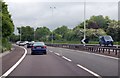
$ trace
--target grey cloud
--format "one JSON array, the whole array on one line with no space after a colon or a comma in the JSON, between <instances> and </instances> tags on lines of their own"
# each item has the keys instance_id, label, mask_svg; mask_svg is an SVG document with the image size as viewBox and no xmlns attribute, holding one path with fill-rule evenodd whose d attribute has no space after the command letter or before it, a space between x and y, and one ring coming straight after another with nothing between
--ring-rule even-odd
<instances>
[{"instance_id":1,"label":"grey cloud","mask_svg":"<svg viewBox=\"0 0 120 78\"><path fill-rule=\"evenodd\" d=\"M12 18L16 27L23 25L25 26L28 25L33 27L42 26L46 26L52 30L58 27L58 26L65 25L69 27L69 28L73 28L74 27L84 20L83 15L84 17L84 7L83 2L35 2L33 3L29 2L23 3L19 3L9 2L8 4L9 10L12 15ZM118 11L117 2L87 2L86 7L86 17L87 19L91 17L89 16L96 15L101 15L108 16L112 19L116 19L117 21L118 15ZM52 7L55 6L56 8L55 10L54 8L53 17L52 14L52 10L50 9L51 5Z\"/></svg>"}]
</instances>

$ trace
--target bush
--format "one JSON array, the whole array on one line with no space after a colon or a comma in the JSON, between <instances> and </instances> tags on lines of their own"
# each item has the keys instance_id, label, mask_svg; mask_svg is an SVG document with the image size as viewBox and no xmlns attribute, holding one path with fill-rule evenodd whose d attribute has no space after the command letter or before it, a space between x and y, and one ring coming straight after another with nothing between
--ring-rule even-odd
<instances>
[{"instance_id":1,"label":"bush","mask_svg":"<svg viewBox=\"0 0 120 78\"><path fill-rule=\"evenodd\" d=\"M8 40L7 38L3 38L2 41L3 45L2 43L2 52L9 50L11 50L11 44Z\"/></svg>"}]
</instances>

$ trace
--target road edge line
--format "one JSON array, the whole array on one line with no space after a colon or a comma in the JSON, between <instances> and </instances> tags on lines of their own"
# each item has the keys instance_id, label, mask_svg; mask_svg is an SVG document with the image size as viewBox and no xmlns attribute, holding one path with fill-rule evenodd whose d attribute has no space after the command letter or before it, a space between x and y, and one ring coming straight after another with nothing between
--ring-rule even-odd
<instances>
[{"instance_id":1,"label":"road edge line","mask_svg":"<svg viewBox=\"0 0 120 78\"><path fill-rule=\"evenodd\" d=\"M94 53L85 52L84 53L89 54L92 54L98 56L107 58L117 60L119 60L119 58L110 56L100 54ZM76 52L80 52L83 53L83 52L79 51Z\"/></svg>"},{"instance_id":2,"label":"road edge line","mask_svg":"<svg viewBox=\"0 0 120 78\"><path fill-rule=\"evenodd\" d=\"M18 61L6 72L1 76L0 77L0 78L8 76L17 66L21 63L26 56L27 55L27 51L24 47L20 47L22 48L26 51L25 52L23 56L18 60L20 61Z\"/></svg>"},{"instance_id":3,"label":"road edge line","mask_svg":"<svg viewBox=\"0 0 120 78\"><path fill-rule=\"evenodd\" d=\"M66 48L62 48L60 49L65 49L71 51L69 50L74 51L75 51L79 53L83 53L86 54L84 53L88 54L92 54L98 56L107 58L117 60L119 60L119 58L111 56L104 55L95 53L89 52L87 52L83 51L83 52L79 50L68 49ZM55 48L54 46L53 48ZM60 48L59 46L58 48Z\"/></svg>"},{"instance_id":4,"label":"road edge line","mask_svg":"<svg viewBox=\"0 0 120 78\"><path fill-rule=\"evenodd\" d=\"M101 76L90 70L79 64L77 64L77 66L83 69L93 75L99 78L103 78Z\"/></svg>"}]
</instances>

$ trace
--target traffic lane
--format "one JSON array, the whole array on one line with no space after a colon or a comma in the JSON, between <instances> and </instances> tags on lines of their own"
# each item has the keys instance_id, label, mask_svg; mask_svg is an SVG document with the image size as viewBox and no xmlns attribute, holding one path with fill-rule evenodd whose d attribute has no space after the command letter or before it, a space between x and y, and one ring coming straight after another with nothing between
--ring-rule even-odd
<instances>
[{"instance_id":1,"label":"traffic lane","mask_svg":"<svg viewBox=\"0 0 120 78\"><path fill-rule=\"evenodd\" d=\"M94 76L92 75L91 74L87 72L82 69L81 69L71 62L65 60L60 57L55 55L55 54L49 52L49 50L47 55L33 55L29 54L31 53L30 49L28 49L28 53L26 57L20 65L8 76Z\"/></svg>"},{"instance_id":2,"label":"traffic lane","mask_svg":"<svg viewBox=\"0 0 120 78\"><path fill-rule=\"evenodd\" d=\"M83 66L94 72L95 72L100 75L103 76L118 76L118 60L113 59L99 56L95 55L91 53L82 52L81 50L81 52L76 50L67 49L54 47L48 47L48 49L52 51L61 54L59 55L63 55L70 59L75 63L81 64Z\"/></svg>"},{"instance_id":3,"label":"traffic lane","mask_svg":"<svg viewBox=\"0 0 120 78\"><path fill-rule=\"evenodd\" d=\"M14 50L8 54L2 57L2 74L3 74L9 69L21 58L24 53L24 49L20 48L19 46L13 45Z\"/></svg>"}]
</instances>

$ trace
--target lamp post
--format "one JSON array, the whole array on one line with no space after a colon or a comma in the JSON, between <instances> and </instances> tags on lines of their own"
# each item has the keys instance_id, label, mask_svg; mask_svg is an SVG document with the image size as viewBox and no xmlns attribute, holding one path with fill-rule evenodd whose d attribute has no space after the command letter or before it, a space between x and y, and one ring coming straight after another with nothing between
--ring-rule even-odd
<instances>
[{"instance_id":1,"label":"lamp post","mask_svg":"<svg viewBox=\"0 0 120 78\"><path fill-rule=\"evenodd\" d=\"M84 36L83 40L87 39L86 38L86 0L84 2ZM84 44L83 42L84 46L86 45L85 41Z\"/></svg>"},{"instance_id":2,"label":"lamp post","mask_svg":"<svg viewBox=\"0 0 120 78\"><path fill-rule=\"evenodd\" d=\"M34 30L34 42L35 40L35 28L33 28Z\"/></svg>"},{"instance_id":3,"label":"lamp post","mask_svg":"<svg viewBox=\"0 0 120 78\"><path fill-rule=\"evenodd\" d=\"M21 32L22 34L21 30L22 26L20 29L20 42L21 40Z\"/></svg>"},{"instance_id":4,"label":"lamp post","mask_svg":"<svg viewBox=\"0 0 120 78\"><path fill-rule=\"evenodd\" d=\"M50 8L52 11L52 17L53 15L54 9L56 9L56 7L50 7ZM53 30L52 32L52 45L53 43Z\"/></svg>"}]
</instances>

